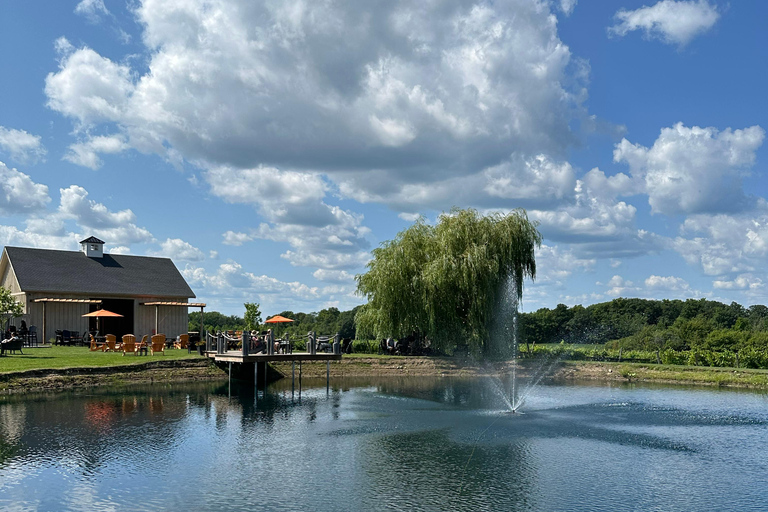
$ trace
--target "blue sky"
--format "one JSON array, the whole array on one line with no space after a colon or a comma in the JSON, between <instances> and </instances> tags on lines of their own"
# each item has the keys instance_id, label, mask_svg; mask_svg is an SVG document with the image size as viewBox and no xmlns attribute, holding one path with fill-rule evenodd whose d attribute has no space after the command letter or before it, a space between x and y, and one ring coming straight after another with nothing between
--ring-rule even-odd
<instances>
[{"instance_id":1,"label":"blue sky","mask_svg":"<svg viewBox=\"0 0 768 512\"><path fill-rule=\"evenodd\" d=\"M539 225L545 242L537 254L538 277L524 287L523 310L599 302L617 297L704 298L745 304L768 303L768 191L765 176L766 81L768 4L760 1L538 1L342 2L181 0L34 2L6 0L0 8L0 130L0 240L1 244L76 250L78 241L92 234L104 239L110 252L171 257L208 308L241 315L243 302L259 302L267 316L284 310L315 311L331 306L346 309L358 304L353 277L364 270L372 249L406 227L420 214L432 221L453 206L503 212L522 206Z\"/></svg>"}]
</instances>

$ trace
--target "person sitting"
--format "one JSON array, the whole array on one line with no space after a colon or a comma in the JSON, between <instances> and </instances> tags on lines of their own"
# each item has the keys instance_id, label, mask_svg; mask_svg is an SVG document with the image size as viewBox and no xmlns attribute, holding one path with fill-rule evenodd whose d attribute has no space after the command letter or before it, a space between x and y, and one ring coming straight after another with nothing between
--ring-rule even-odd
<instances>
[{"instance_id":1,"label":"person sitting","mask_svg":"<svg viewBox=\"0 0 768 512\"><path fill-rule=\"evenodd\" d=\"M266 344L264 341L263 337L261 337L257 331L251 331L251 340L254 353L258 353L262 352L266 350Z\"/></svg>"}]
</instances>

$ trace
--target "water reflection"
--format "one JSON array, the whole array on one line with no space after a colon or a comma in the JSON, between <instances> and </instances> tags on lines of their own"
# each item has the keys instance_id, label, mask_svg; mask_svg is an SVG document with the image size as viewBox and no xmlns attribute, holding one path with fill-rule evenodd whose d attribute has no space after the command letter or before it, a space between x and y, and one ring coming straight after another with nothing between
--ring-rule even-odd
<instances>
[{"instance_id":1,"label":"water reflection","mask_svg":"<svg viewBox=\"0 0 768 512\"><path fill-rule=\"evenodd\" d=\"M768 495L752 476L767 471L764 442L768 429L765 396L733 393L725 400L710 392L564 386L541 387L530 399L525 414L509 415L496 385L484 379L342 379L326 389L325 380L304 380L300 390L286 380L256 394L249 386L235 387L214 383L140 387L0 399L0 509L42 509L230 510L237 509L300 510L592 510L609 507L621 509L707 510L729 508L716 493L739 492L741 506L764 502ZM637 474L653 475L662 466L677 479L649 479L654 492L645 494L636 484ZM673 482L686 481L684 490Z\"/></svg>"}]
</instances>

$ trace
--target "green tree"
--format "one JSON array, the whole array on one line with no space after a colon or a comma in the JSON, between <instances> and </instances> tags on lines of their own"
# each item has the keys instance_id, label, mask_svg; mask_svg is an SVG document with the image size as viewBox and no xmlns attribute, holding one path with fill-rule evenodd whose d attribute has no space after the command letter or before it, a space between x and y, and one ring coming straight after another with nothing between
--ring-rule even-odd
<instances>
[{"instance_id":1,"label":"green tree","mask_svg":"<svg viewBox=\"0 0 768 512\"><path fill-rule=\"evenodd\" d=\"M10 290L0 286L0 313L6 314L15 317L21 316L23 313L23 307L13 296Z\"/></svg>"},{"instance_id":2,"label":"green tree","mask_svg":"<svg viewBox=\"0 0 768 512\"><path fill-rule=\"evenodd\" d=\"M259 307L260 307L259 303L244 303L245 311L244 319L245 323L245 330L258 330L262 322L262 318L261 313Z\"/></svg>"},{"instance_id":3,"label":"green tree","mask_svg":"<svg viewBox=\"0 0 768 512\"><path fill-rule=\"evenodd\" d=\"M436 226L430 226L422 219L373 251L373 257L365 274L356 276L359 293L369 300L356 314L357 330L379 338L389 336L402 337L418 330L430 339L433 347L438 350L451 350L459 344L467 344L474 353L490 353L496 351L491 346L489 332L494 320L494 312L509 291L508 285L520 298L525 277L534 278L536 273L534 250L541 242L541 235L522 209L506 214L497 213L485 216L472 209L454 209L448 214L440 217Z\"/></svg>"}]
</instances>

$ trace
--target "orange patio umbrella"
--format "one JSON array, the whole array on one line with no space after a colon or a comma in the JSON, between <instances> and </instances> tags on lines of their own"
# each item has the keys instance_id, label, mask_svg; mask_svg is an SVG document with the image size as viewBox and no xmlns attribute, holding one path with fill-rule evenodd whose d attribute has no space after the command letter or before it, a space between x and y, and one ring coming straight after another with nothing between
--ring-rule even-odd
<instances>
[{"instance_id":1,"label":"orange patio umbrella","mask_svg":"<svg viewBox=\"0 0 768 512\"><path fill-rule=\"evenodd\" d=\"M284 317L280 315L276 315L265 321L265 324L272 323L277 323L275 324L293 322L294 320Z\"/></svg>"},{"instance_id":2,"label":"orange patio umbrella","mask_svg":"<svg viewBox=\"0 0 768 512\"><path fill-rule=\"evenodd\" d=\"M99 319L102 317L123 317L123 315L116 313L104 309L100 309L83 315L81 316L86 317L95 317L97 320L97 332L99 329Z\"/></svg>"}]
</instances>

